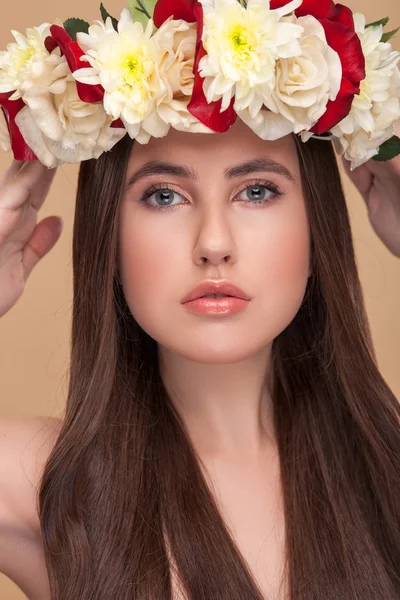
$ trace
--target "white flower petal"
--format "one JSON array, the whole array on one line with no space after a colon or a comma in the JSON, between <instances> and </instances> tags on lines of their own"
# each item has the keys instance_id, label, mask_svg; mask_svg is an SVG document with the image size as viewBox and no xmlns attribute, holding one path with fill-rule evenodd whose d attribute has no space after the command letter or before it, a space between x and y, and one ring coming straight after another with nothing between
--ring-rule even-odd
<instances>
[{"instance_id":1,"label":"white flower petal","mask_svg":"<svg viewBox=\"0 0 400 600\"><path fill-rule=\"evenodd\" d=\"M314 135L313 132L309 131L303 131L299 133L301 134L300 135L301 141L305 143L306 142Z\"/></svg>"},{"instance_id":2,"label":"white flower petal","mask_svg":"<svg viewBox=\"0 0 400 600\"><path fill-rule=\"evenodd\" d=\"M65 91L66 87L66 83L65 79L61 78L57 79L56 80L56 81L48 86L48 91L55 94L61 94Z\"/></svg>"},{"instance_id":3,"label":"white flower petal","mask_svg":"<svg viewBox=\"0 0 400 600\"><path fill-rule=\"evenodd\" d=\"M84 32L78 32L76 38L78 44L83 51L86 52L89 50L97 50L98 45L98 41L97 37Z\"/></svg>"},{"instance_id":4,"label":"white flower petal","mask_svg":"<svg viewBox=\"0 0 400 600\"><path fill-rule=\"evenodd\" d=\"M0 109L0 147L3 151L7 152L11 150L11 142L6 120L2 109Z\"/></svg>"},{"instance_id":5,"label":"white flower petal","mask_svg":"<svg viewBox=\"0 0 400 600\"><path fill-rule=\"evenodd\" d=\"M125 25L125 24L130 23L134 23L134 20L131 12L129 8L126 7L122 9L118 23L118 31L120 32Z\"/></svg>"},{"instance_id":6,"label":"white flower petal","mask_svg":"<svg viewBox=\"0 0 400 600\"><path fill-rule=\"evenodd\" d=\"M11 30L11 32L15 39L17 44L23 49L25 49L29 47L29 43L26 37L22 35L22 34L15 30Z\"/></svg>"},{"instance_id":7,"label":"white flower petal","mask_svg":"<svg viewBox=\"0 0 400 600\"><path fill-rule=\"evenodd\" d=\"M77 81L88 84L93 85L100 83L100 79L98 74L95 69L91 68L81 68L73 72L72 75Z\"/></svg>"},{"instance_id":8,"label":"white flower petal","mask_svg":"<svg viewBox=\"0 0 400 600\"><path fill-rule=\"evenodd\" d=\"M40 93L40 91L36 92L33 88L33 92L27 92L24 97L25 103L29 106L31 115L42 132L51 139L56 140L61 140L65 132L53 103L53 98L52 94L44 92Z\"/></svg>"},{"instance_id":9,"label":"white flower petal","mask_svg":"<svg viewBox=\"0 0 400 600\"><path fill-rule=\"evenodd\" d=\"M163 137L167 134L170 127L159 115L157 111L152 111L143 121L142 125L143 129L153 137L160 138L158 137Z\"/></svg>"},{"instance_id":10,"label":"white flower petal","mask_svg":"<svg viewBox=\"0 0 400 600\"><path fill-rule=\"evenodd\" d=\"M353 13L353 18L355 30L358 34L364 32L366 21L365 15L361 13Z\"/></svg>"},{"instance_id":11,"label":"white flower petal","mask_svg":"<svg viewBox=\"0 0 400 600\"><path fill-rule=\"evenodd\" d=\"M32 117L29 107L25 106L16 116L15 121L25 141L42 163L49 168L53 168L61 165L64 162L56 158L48 148L38 126Z\"/></svg>"},{"instance_id":12,"label":"white flower petal","mask_svg":"<svg viewBox=\"0 0 400 600\"><path fill-rule=\"evenodd\" d=\"M239 111L238 115L244 122L247 125L262 139L267 140L275 140L293 132L293 128L292 123L279 114L276 114L268 110L260 110L255 118L251 118L248 108L242 111Z\"/></svg>"},{"instance_id":13,"label":"white flower petal","mask_svg":"<svg viewBox=\"0 0 400 600\"><path fill-rule=\"evenodd\" d=\"M292 1L285 5L279 8L275 9L275 10L279 16L283 16L286 15L295 10L302 4L302 0L292 0Z\"/></svg>"},{"instance_id":14,"label":"white flower petal","mask_svg":"<svg viewBox=\"0 0 400 600\"><path fill-rule=\"evenodd\" d=\"M123 122L128 134L132 139L136 139L136 137L138 134L140 130L140 123L137 123L133 124L125 120L123 116L121 116L121 118L122 122Z\"/></svg>"}]
</instances>

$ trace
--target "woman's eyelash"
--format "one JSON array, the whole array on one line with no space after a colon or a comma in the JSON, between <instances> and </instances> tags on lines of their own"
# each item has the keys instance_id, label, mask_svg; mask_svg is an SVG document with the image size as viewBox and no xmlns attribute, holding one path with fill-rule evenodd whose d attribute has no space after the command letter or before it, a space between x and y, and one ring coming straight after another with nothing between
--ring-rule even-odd
<instances>
[{"instance_id":1,"label":"woman's eyelash","mask_svg":"<svg viewBox=\"0 0 400 600\"><path fill-rule=\"evenodd\" d=\"M250 199L243 201L252 205L265 205L271 202L273 198L284 195L283 193L273 182L262 180L253 180L255 181L247 182L246 184L242 189L238 191L236 195L240 194L248 188L260 187L264 187L270 192L272 192L272 196L259 200L252 200ZM152 205L147 201L152 195L158 191L169 191L182 196L182 194L168 184L158 184L152 186L146 190L140 198L139 201L144 203L151 208L157 210L170 210L176 208L180 205L170 205L158 206Z\"/></svg>"}]
</instances>

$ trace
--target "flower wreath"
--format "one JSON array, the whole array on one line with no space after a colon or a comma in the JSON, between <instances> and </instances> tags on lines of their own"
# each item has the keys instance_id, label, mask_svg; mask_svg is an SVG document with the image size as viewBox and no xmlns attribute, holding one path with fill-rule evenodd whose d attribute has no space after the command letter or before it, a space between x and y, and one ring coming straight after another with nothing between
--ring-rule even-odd
<instances>
[{"instance_id":1,"label":"flower wreath","mask_svg":"<svg viewBox=\"0 0 400 600\"><path fill-rule=\"evenodd\" d=\"M39 160L49 168L98 157L110 149L126 134L144 145L152 137L164 137L171 127L182 131L210 133L224 132L240 117L261 139L274 140L293 132L305 142L311 137L331 139L337 152L349 160L353 169L370 159L387 160L400 153L400 139L394 135L394 122L400 118L400 73L397 65L400 55L388 41L397 31L382 32L389 18L367 24L364 16L330 0L152 0L152 16L142 0L129 0L128 8L122 10L119 21L110 16L101 3L101 19L93 24L74 18L26 29L26 36L12 29L14 40L0 56L0 146L19 160Z\"/></svg>"}]
</instances>

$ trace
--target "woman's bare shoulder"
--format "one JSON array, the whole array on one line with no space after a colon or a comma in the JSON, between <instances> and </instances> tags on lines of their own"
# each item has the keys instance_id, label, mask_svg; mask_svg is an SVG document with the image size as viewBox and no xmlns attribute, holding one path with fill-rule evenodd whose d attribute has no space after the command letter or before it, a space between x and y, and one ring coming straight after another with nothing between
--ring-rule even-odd
<instances>
[{"instance_id":1,"label":"woman's bare shoulder","mask_svg":"<svg viewBox=\"0 0 400 600\"><path fill-rule=\"evenodd\" d=\"M62 419L48 416L21 417L15 416L0 418L0 527L15 528L35 534L40 532L39 518L37 513L36 502L37 488L46 461L59 435L63 423Z\"/></svg>"}]
</instances>

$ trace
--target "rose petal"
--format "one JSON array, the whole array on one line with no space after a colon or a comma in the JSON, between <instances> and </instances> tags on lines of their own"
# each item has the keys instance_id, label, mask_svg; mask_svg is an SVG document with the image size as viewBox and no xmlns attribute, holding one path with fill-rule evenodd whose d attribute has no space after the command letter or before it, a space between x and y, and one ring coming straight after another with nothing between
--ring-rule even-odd
<instances>
[{"instance_id":1,"label":"rose petal","mask_svg":"<svg viewBox=\"0 0 400 600\"><path fill-rule=\"evenodd\" d=\"M37 157L43 164L49 168L53 168L62 164L49 150L46 145L44 139L40 130L33 118L29 109L26 105L16 116L16 123L31 148L33 148ZM18 160L26 160L25 158Z\"/></svg>"},{"instance_id":2,"label":"rose petal","mask_svg":"<svg viewBox=\"0 0 400 600\"><path fill-rule=\"evenodd\" d=\"M71 72L74 72L82 67L82 62L79 58L85 54L76 41L73 41L64 28L57 25L53 25L49 28L52 36L58 44L68 63ZM102 100L104 96L104 90L100 84L91 85L77 81L77 89L80 99L85 102L98 102Z\"/></svg>"},{"instance_id":3,"label":"rose petal","mask_svg":"<svg viewBox=\"0 0 400 600\"><path fill-rule=\"evenodd\" d=\"M155 5L153 15L153 20L156 27L160 28L163 23L172 15L175 20L182 19L188 23L196 21L196 19L192 3L188 0L158 0Z\"/></svg>"},{"instance_id":4,"label":"rose petal","mask_svg":"<svg viewBox=\"0 0 400 600\"><path fill-rule=\"evenodd\" d=\"M334 2L331 0L303 0L302 4L295 10L295 14L297 17L302 16L311 15L317 18L323 18L334 19L337 13ZM274 10L285 6L289 3L288 0L271 0L270 4L270 8Z\"/></svg>"},{"instance_id":5,"label":"rose petal","mask_svg":"<svg viewBox=\"0 0 400 600\"><path fill-rule=\"evenodd\" d=\"M2 108L0 111L0 147L3 151L8 152L11 150L11 146L10 135L9 131L6 117L5 113Z\"/></svg>"},{"instance_id":6,"label":"rose petal","mask_svg":"<svg viewBox=\"0 0 400 600\"><path fill-rule=\"evenodd\" d=\"M280 138L293 132L293 124L280 114L276 114L268 110L260 110L255 118L251 118L248 108L242 111L239 111L238 115L245 123L249 127L262 139L267 140L275 140Z\"/></svg>"},{"instance_id":7,"label":"rose petal","mask_svg":"<svg viewBox=\"0 0 400 600\"><path fill-rule=\"evenodd\" d=\"M14 100L9 100L10 93L3 94L0 94L0 104L3 110L9 129L11 140L11 146L13 153L15 159L24 161L33 160L37 160L37 157L25 140L15 120L19 112L23 109L25 105L22 99Z\"/></svg>"},{"instance_id":8,"label":"rose petal","mask_svg":"<svg viewBox=\"0 0 400 600\"><path fill-rule=\"evenodd\" d=\"M357 34L340 23L335 23L326 19L320 21L324 28L328 44L338 53L342 66L342 80L340 88L335 100L328 100L326 111L316 124L311 129L314 133L321 134L328 131L348 114L351 108L354 95L359 93L360 89L360 81L365 78L365 60L360 40Z\"/></svg>"}]
</instances>

